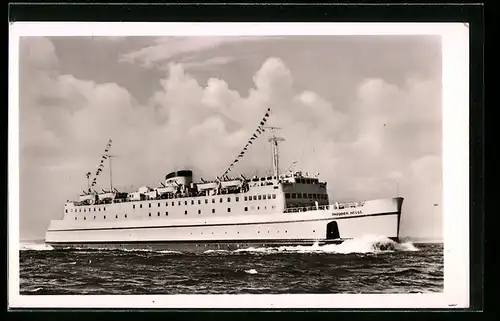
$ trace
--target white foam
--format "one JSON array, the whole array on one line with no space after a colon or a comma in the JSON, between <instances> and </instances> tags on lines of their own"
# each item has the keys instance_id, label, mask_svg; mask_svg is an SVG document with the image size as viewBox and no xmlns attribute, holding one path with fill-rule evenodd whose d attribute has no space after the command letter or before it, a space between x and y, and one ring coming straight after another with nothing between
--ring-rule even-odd
<instances>
[{"instance_id":1,"label":"white foam","mask_svg":"<svg viewBox=\"0 0 500 321\"><path fill-rule=\"evenodd\" d=\"M20 246L20 250L27 250L42 251L53 250L55 249L51 246L44 243L21 243Z\"/></svg>"},{"instance_id":2,"label":"white foam","mask_svg":"<svg viewBox=\"0 0 500 321\"><path fill-rule=\"evenodd\" d=\"M361 253L380 253L402 251L418 251L418 248L415 247L412 242L399 243L392 240L385 236L377 235L365 235L365 236L344 241L343 243L337 244L320 245L316 243L310 246L288 246L274 247L248 248L235 250L234 253L242 252L271 253L329 253L338 254Z\"/></svg>"},{"instance_id":3,"label":"white foam","mask_svg":"<svg viewBox=\"0 0 500 321\"><path fill-rule=\"evenodd\" d=\"M249 270L245 270L246 273L251 274L257 274L258 273L255 269L251 269Z\"/></svg>"}]
</instances>

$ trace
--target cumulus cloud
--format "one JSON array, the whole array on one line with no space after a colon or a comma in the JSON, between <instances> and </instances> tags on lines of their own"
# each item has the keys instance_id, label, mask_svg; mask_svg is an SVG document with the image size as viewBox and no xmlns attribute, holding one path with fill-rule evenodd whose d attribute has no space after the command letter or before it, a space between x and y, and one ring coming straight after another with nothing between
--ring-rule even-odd
<instances>
[{"instance_id":1,"label":"cumulus cloud","mask_svg":"<svg viewBox=\"0 0 500 321\"><path fill-rule=\"evenodd\" d=\"M138 104L128 90L113 83L97 83L58 73L55 52L48 39L22 40L22 64L28 67L20 83L30 83L30 88L21 93L21 185L24 210L20 217L27 219L32 211L44 211L39 220L57 219L63 201L75 197L86 184L85 173L96 169L100 155L108 138L114 141L112 152L117 155L113 168L115 186L156 185L168 171L184 168L193 168L197 177L212 178L223 173L255 130L267 108L273 109L268 124L282 127L278 134L286 138L281 147L282 172L295 161L299 162L295 168L318 174L328 182L331 196L339 200L394 196L396 183L400 182L400 191L418 199L418 191L429 186L440 186L440 114L440 86L431 80L409 80L404 88L389 84L381 79L364 79L360 84L350 107L340 109L312 90L295 90L293 73L279 57L269 57L253 75L253 87L243 96L222 79L212 78L202 85L180 63L170 63L158 89L145 104ZM234 174L263 174L272 167L266 133L252 145L245 158L234 167ZM128 55L129 59L139 59L152 62L188 50L195 50L192 43L184 43L179 49L171 43L172 39L158 44L155 56L150 49ZM107 177L104 173L99 182L99 187L107 187ZM158 50L168 44L169 52L159 55ZM40 188L39 179L54 189ZM44 56L31 55L39 47ZM207 41L203 47L215 45Z\"/></svg>"}]
</instances>

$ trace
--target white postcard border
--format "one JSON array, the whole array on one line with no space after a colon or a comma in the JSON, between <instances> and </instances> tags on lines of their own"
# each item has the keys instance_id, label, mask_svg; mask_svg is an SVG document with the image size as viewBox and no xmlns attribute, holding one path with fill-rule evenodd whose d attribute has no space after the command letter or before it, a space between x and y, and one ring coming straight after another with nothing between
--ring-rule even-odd
<instances>
[{"instance_id":1,"label":"white postcard border","mask_svg":"<svg viewBox=\"0 0 500 321\"><path fill-rule=\"evenodd\" d=\"M9 79L8 180L8 300L9 308L226 308L448 308L465 308L469 306L469 99L469 28L465 23L119 23L17 22L11 24L9 30ZM441 35L443 55L443 167L444 259L444 292L440 294L368 294L226 295L140 295L106 296L84 295L79 296L19 295L19 87L19 38L23 36L126 36L160 36L173 35L182 36L195 35L199 36L290 35Z\"/></svg>"}]
</instances>

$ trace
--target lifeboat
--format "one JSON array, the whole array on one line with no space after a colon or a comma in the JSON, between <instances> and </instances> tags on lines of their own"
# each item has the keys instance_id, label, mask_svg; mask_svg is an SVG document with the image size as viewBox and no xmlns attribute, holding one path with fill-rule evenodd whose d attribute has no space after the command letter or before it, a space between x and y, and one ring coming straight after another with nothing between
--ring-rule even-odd
<instances>
[{"instance_id":1,"label":"lifeboat","mask_svg":"<svg viewBox=\"0 0 500 321\"><path fill-rule=\"evenodd\" d=\"M216 182L205 182L207 183L203 183L197 184L198 191L202 191L206 190L215 189L218 187L218 183Z\"/></svg>"},{"instance_id":2,"label":"lifeboat","mask_svg":"<svg viewBox=\"0 0 500 321\"><path fill-rule=\"evenodd\" d=\"M224 188L233 188L240 187L242 185L242 181L238 179L234 180L224 181L221 182L221 187Z\"/></svg>"}]
</instances>

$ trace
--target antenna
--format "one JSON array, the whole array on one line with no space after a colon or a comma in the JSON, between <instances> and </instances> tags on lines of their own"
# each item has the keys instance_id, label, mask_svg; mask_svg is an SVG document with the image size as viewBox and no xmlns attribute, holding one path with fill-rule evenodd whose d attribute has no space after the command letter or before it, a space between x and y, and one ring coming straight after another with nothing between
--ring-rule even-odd
<instances>
[{"instance_id":1,"label":"antenna","mask_svg":"<svg viewBox=\"0 0 500 321\"><path fill-rule=\"evenodd\" d=\"M285 139L281 137L276 137L275 132L276 134L276 130L281 129L280 127L268 126L264 126L264 128L270 129L272 132L272 137L267 141L271 143L272 151L272 155L273 171L274 175L279 181L279 149L278 142L284 141Z\"/></svg>"}]
</instances>

